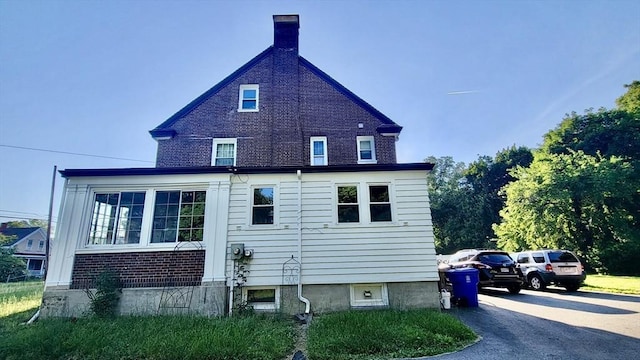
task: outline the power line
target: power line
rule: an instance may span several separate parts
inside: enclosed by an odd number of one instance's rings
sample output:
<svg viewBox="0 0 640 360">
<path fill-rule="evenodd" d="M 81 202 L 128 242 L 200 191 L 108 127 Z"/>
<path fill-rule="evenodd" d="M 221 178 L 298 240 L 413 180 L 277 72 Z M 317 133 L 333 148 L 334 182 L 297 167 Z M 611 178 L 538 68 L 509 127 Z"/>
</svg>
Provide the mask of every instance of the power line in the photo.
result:
<svg viewBox="0 0 640 360">
<path fill-rule="evenodd" d="M 57 153 L 70 155 L 90 157 L 111 159 L 120 160 L 139 162 L 148 163 L 153 163 L 153 161 L 125 158 L 107 156 L 90 154 L 70 152 L 54 150 L 19 146 L 12 145 L 0 144 L 0 147 L 12 148 L 25 150 L 45 152 L 52 153 Z"/>
</svg>

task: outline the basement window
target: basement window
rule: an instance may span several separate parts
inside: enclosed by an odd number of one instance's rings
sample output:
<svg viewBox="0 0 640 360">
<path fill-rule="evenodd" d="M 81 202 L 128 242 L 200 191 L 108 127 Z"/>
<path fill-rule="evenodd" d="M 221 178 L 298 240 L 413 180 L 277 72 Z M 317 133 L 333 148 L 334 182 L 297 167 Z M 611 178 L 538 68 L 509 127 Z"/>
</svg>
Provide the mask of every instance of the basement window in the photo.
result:
<svg viewBox="0 0 640 360">
<path fill-rule="evenodd" d="M 386 284 L 381 283 L 376 283 L 372 284 L 352 284 L 350 287 L 351 296 L 350 303 L 352 307 L 383 307 L 389 305 L 388 298 L 388 293 Z"/>
<path fill-rule="evenodd" d="M 243 297 L 245 302 L 255 310 L 273 310 L 277 309 L 277 305 L 279 301 L 279 288 L 274 287 L 266 288 L 253 288 L 249 287 L 243 289 Z"/>
</svg>

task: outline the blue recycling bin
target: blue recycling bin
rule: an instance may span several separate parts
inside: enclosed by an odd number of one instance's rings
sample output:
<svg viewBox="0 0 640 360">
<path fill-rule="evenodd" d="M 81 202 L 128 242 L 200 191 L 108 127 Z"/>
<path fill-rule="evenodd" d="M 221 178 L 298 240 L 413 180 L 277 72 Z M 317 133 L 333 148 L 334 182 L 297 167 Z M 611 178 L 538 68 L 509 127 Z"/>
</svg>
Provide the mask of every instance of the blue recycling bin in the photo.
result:
<svg viewBox="0 0 640 360">
<path fill-rule="evenodd" d="M 451 269 L 446 272 L 448 278 L 452 285 L 453 296 L 459 305 L 465 305 L 469 307 L 478 307 L 478 294 L 479 272 L 476 268 L 460 268 L 458 269 Z"/>
</svg>

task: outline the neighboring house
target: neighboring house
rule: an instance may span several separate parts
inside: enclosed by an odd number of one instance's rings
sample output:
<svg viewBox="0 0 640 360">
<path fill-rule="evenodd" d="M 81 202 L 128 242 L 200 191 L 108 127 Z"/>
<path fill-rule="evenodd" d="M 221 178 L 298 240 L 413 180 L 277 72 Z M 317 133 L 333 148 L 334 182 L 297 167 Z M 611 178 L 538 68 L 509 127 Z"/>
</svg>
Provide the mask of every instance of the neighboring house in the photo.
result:
<svg viewBox="0 0 640 360">
<path fill-rule="evenodd" d="M 44 275 L 46 258 L 46 241 L 47 235 L 44 229 L 38 227 L 16 228 L 9 228 L 5 222 L 0 225 L 0 234 L 13 238 L 10 242 L 2 246 L 4 248 L 9 248 L 13 250 L 13 256 L 21 258 L 24 260 L 27 266 L 27 275 L 33 277 L 41 277 Z"/>
<path fill-rule="evenodd" d="M 61 171 L 66 181 L 42 308 L 44 316 L 79 314 L 87 308 L 87 298 L 82 289 L 91 285 L 97 273 L 107 268 L 118 271 L 124 287 L 120 313 L 191 312 L 219 316 L 246 305 L 261 310 L 279 310 L 291 313 L 321 312 L 362 307 L 438 307 L 437 270 L 426 174 L 434 165 L 427 163 L 396 164 L 395 143 L 402 128 L 298 54 L 298 15 L 275 15 L 274 20 L 274 44 L 150 132 L 158 144 L 156 168 L 110 169 L 70 169 Z"/>
</svg>

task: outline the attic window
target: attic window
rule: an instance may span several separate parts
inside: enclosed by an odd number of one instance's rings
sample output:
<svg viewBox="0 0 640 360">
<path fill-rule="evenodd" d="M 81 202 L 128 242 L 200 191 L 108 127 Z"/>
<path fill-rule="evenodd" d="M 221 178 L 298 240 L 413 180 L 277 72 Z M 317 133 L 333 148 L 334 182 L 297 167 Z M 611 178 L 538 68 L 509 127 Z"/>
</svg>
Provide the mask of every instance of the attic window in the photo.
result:
<svg viewBox="0 0 640 360">
<path fill-rule="evenodd" d="M 258 105 L 259 101 L 259 85 L 255 84 L 248 84 L 244 85 L 240 85 L 239 99 L 238 112 L 257 112 L 259 109 Z"/>
</svg>

